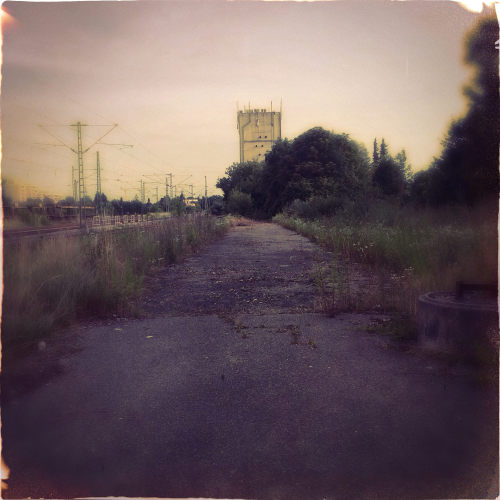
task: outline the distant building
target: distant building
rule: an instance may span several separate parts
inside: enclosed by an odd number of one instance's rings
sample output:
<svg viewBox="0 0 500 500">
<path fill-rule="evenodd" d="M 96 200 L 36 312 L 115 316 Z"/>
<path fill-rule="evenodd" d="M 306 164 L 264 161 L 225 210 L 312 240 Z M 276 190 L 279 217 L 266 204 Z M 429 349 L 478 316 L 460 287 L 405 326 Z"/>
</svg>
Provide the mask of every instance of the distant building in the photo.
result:
<svg viewBox="0 0 500 500">
<path fill-rule="evenodd" d="M 184 203 L 187 205 L 185 206 L 195 207 L 199 201 L 198 198 L 192 197 L 188 197 L 186 199 L 185 197 Z"/>
<path fill-rule="evenodd" d="M 238 110 L 237 115 L 237 127 L 239 131 L 240 147 L 240 162 L 255 161 L 264 161 L 266 152 L 270 151 L 274 143 L 281 138 L 281 111 L 273 111 L 271 105 L 271 110 L 261 109 L 254 109 Z"/>
</svg>

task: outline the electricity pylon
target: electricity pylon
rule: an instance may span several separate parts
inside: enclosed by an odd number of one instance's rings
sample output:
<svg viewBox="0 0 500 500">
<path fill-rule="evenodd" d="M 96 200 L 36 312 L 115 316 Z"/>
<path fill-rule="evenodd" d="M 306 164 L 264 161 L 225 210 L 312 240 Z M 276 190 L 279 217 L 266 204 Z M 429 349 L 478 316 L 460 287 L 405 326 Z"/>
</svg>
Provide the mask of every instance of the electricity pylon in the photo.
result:
<svg viewBox="0 0 500 500">
<path fill-rule="evenodd" d="M 97 151 L 96 160 L 97 177 L 96 182 L 97 182 L 96 189 L 96 193 L 100 195 L 101 193 L 102 195 L 101 182 L 101 169 L 100 162 L 99 151 Z"/>
<path fill-rule="evenodd" d="M 204 209 L 207 210 L 208 210 L 208 206 L 207 191 L 207 180 L 206 176 L 204 176 L 205 184 L 205 190 Z"/>
<path fill-rule="evenodd" d="M 76 149 L 70 146 L 57 136 L 49 131 L 46 126 L 40 125 L 42 129 L 59 142 L 58 146 L 65 146 L 77 155 L 78 183 L 79 209 L 80 226 L 82 226 L 82 201 L 86 195 L 84 171 L 83 155 L 87 152 L 118 126 L 118 124 L 108 125 L 90 125 L 79 122 L 68 125 L 71 127 L 76 127 L 77 137 L 77 147 Z M 89 127 L 91 126 L 105 126 L 110 128 L 91 145 L 84 149 L 82 139 L 82 127 Z"/>
<path fill-rule="evenodd" d="M 140 183 L 140 195 L 141 203 L 145 203 L 145 183 L 141 178 Z"/>
</svg>

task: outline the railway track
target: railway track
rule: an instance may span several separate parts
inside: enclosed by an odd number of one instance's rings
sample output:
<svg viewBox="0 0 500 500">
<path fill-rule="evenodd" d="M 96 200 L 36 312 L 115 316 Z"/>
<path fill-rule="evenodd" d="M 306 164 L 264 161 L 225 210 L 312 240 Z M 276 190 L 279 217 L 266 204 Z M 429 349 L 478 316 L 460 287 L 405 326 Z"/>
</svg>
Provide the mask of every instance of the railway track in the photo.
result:
<svg viewBox="0 0 500 500">
<path fill-rule="evenodd" d="M 141 215 L 122 215 L 124 216 L 106 217 L 99 220 L 88 220 L 86 225 L 81 227 L 77 224 L 66 225 L 46 227 L 36 227 L 17 229 L 3 230 L 3 236 L 4 242 L 8 242 L 17 241 L 23 238 L 35 238 L 42 237 L 46 235 L 68 235 L 75 236 L 85 231 L 93 232 L 114 230 L 137 226 L 149 226 L 159 224 L 161 220 L 168 220 L 166 219 L 157 219 L 147 218 Z"/>
<path fill-rule="evenodd" d="M 54 234 L 71 232 L 73 234 L 78 234 L 80 231 L 80 225 L 72 225 L 58 226 L 39 228 L 29 228 L 6 230 L 3 231 L 3 235 L 4 241 L 13 241 L 17 240 L 21 238 L 30 237 L 37 237 Z"/>
</svg>

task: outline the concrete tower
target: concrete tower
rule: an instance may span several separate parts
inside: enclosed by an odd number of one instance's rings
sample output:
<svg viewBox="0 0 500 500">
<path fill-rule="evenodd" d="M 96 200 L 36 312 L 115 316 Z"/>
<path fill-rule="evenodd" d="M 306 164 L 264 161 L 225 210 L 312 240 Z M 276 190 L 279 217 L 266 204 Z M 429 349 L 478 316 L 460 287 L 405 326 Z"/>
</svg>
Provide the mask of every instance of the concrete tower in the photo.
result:
<svg viewBox="0 0 500 500">
<path fill-rule="evenodd" d="M 240 162 L 255 161 L 264 161 L 266 152 L 270 151 L 274 143 L 281 138 L 281 107 L 279 112 L 272 110 L 272 103 L 270 111 L 263 109 L 247 109 L 237 111 L 237 127 L 239 131 L 240 147 Z"/>
</svg>

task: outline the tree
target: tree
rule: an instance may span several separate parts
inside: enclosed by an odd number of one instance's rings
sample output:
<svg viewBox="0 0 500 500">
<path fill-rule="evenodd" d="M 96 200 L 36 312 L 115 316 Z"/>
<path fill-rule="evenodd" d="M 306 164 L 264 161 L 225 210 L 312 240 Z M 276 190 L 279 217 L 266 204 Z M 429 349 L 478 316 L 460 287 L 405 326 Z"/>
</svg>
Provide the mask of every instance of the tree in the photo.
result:
<svg viewBox="0 0 500 500">
<path fill-rule="evenodd" d="M 225 214 L 223 196 L 213 195 L 206 200 L 208 208 L 209 209 L 211 214 L 216 215 L 220 215 Z"/>
<path fill-rule="evenodd" d="M 74 198 L 72 196 L 68 196 L 62 200 L 61 199 L 58 203 L 59 206 L 75 206 L 76 203 Z"/>
<path fill-rule="evenodd" d="M 465 203 L 471 206 L 485 198 L 494 199 L 498 194 L 498 145 L 500 138 L 499 130 L 498 61 L 498 54 L 495 48 L 495 42 L 498 37 L 498 25 L 495 17 L 481 18 L 466 39 L 465 61 L 474 71 L 474 76 L 464 90 L 464 94 L 468 101 L 468 110 L 464 116 L 453 121 L 442 143 L 443 148 L 440 156 L 434 160 L 430 168 L 434 171 L 427 178 L 434 184 L 428 192 L 437 194 L 431 202 L 438 204 L 449 203 Z"/>
<path fill-rule="evenodd" d="M 31 208 L 36 207 L 41 207 L 42 205 L 42 200 L 39 198 L 34 198 L 28 197 L 25 203 L 27 207 L 31 209 Z"/>
<path fill-rule="evenodd" d="M 380 149 L 380 157 L 378 158 L 382 159 L 386 158 L 388 155 L 388 151 L 387 146 L 383 137 L 381 142 Z"/>
<path fill-rule="evenodd" d="M 260 208 L 264 202 L 262 190 L 262 175 L 263 167 L 262 163 L 251 161 L 250 162 L 236 163 L 232 164 L 226 171 L 226 177 L 218 179 L 216 186 L 223 190 L 225 204 L 229 203 L 230 194 L 235 191 L 247 194 L 251 197 L 252 206 L 257 209 L 253 216 L 259 216 Z M 248 213 L 245 215 L 249 216 L 252 215 Z"/>
<path fill-rule="evenodd" d="M 249 194 L 256 193 L 259 187 L 260 180 L 260 176 L 262 169 L 262 164 L 254 161 L 248 161 L 250 162 L 234 163 L 226 169 L 226 177 L 220 178 L 218 180 L 216 186 L 222 190 L 224 194 L 224 199 L 227 203 L 230 191 L 237 190 Z"/>
<path fill-rule="evenodd" d="M 231 191 L 228 201 L 228 206 L 229 212 L 236 215 L 249 216 L 253 213 L 253 207 L 251 195 L 243 192 L 236 189 L 236 190 Z"/>
<path fill-rule="evenodd" d="M 181 196 L 173 198 L 170 203 L 170 210 L 174 215 L 179 216 L 184 214 L 186 210 L 186 206 L 183 200 L 184 198 L 182 193 L 181 192 Z"/>
<path fill-rule="evenodd" d="M 410 199 L 418 205 L 424 205 L 428 203 L 434 204 L 435 198 L 434 188 L 437 184 L 436 179 L 436 170 L 431 168 L 417 172 L 414 176 L 410 185 Z"/>
<path fill-rule="evenodd" d="M 390 156 L 386 155 L 380 159 L 375 168 L 373 175 L 373 182 L 384 196 L 399 196 L 403 194 L 405 187 L 405 178 L 402 170 L 396 161 Z"/>
<path fill-rule="evenodd" d="M 265 164 L 262 173 L 262 179 L 263 201 L 261 205 L 263 214 L 268 217 L 274 215 L 283 208 L 282 193 L 290 180 L 294 167 L 294 159 L 291 141 L 285 138 L 277 141 L 269 152 L 265 155 Z"/>
<path fill-rule="evenodd" d="M 107 198 L 105 194 L 103 193 L 98 193 L 96 192 L 94 199 L 94 204 L 96 208 L 98 214 L 103 214 L 105 208 L 107 204 Z"/>
<path fill-rule="evenodd" d="M 412 176 L 412 172 L 411 165 L 407 162 L 407 158 L 406 151 L 403 149 L 396 155 L 394 159 L 400 170 L 406 182 L 411 181 Z"/>
<path fill-rule="evenodd" d="M 2 179 L 2 207 L 4 215 L 12 215 L 13 209 L 13 201 L 11 197 L 9 196 L 7 188 L 7 181 L 4 179 Z"/>
<path fill-rule="evenodd" d="M 346 134 L 338 134 L 316 127 L 305 132 L 292 141 L 278 141 L 267 155 L 262 176 L 265 199 L 264 207 L 267 215 L 273 215 L 295 200 L 307 200 L 313 197 L 332 197 L 338 200 L 351 200 L 360 196 L 367 186 L 369 161 L 367 152 L 364 147 L 354 141 Z"/>
<path fill-rule="evenodd" d="M 375 137 L 373 145 L 373 149 L 372 162 L 374 166 L 377 162 L 378 162 L 380 158 L 378 144 L 377 145 L 377 140 Z"/>
<path fill-rule="evenodd" d="M 55 203 L 53 199 L 47 196 L 44 196 L 42 203 L 44 207 L 50 207 L 55 206 Z"/>
<path fill-rule="evenodd" d="M 83 198 L 82 196 L 82 205 L 85 206 L 89 206 L 93 205 L 93 203 L 92 199 L 88 196 L 84 196 Z"/>
</svg>

